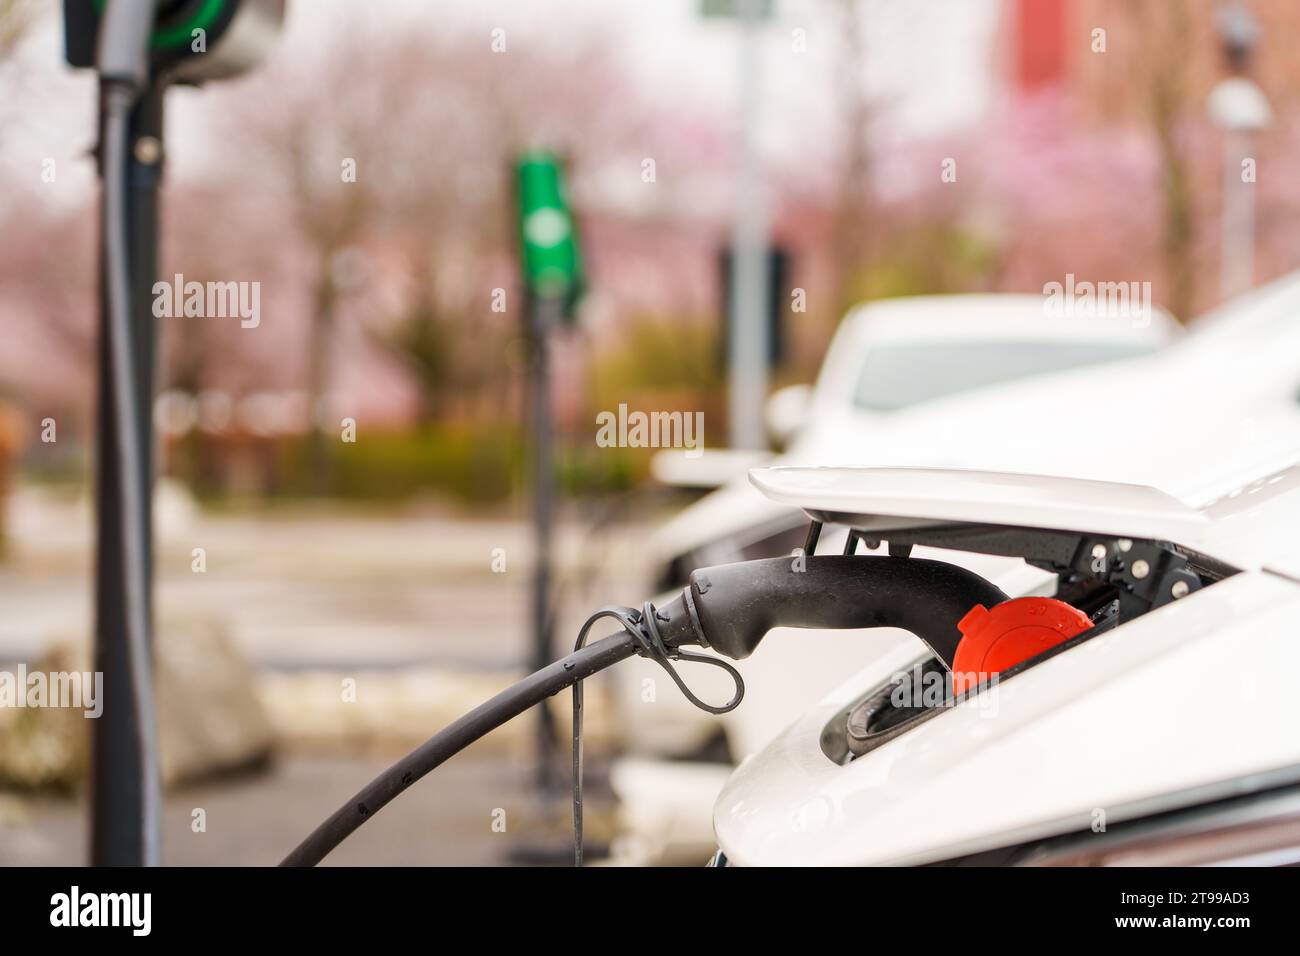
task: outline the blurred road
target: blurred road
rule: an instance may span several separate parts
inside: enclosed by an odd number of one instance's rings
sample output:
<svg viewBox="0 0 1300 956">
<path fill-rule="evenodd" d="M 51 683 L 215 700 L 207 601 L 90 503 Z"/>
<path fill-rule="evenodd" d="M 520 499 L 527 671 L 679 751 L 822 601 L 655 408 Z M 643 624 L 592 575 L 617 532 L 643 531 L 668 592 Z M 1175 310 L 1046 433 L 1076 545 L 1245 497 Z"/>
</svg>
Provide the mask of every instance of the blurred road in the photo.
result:
<svg viewBox="0 0 1300 956">
<path fill-rule="evenodd" d="M 527 659 L 527 605 L 531 545 L 528 525 L 522 521 L 474 520 L 435 514 L 340 514 L 327 509 L 273 510 L 227 517 L 202 514 L 173 489 L 164 488 L 157 503 L 157 611 L 160 622 L 174 613 L 219 616 L 256 667 L 277 669 L 403 667 L 414 663 L 510 670 Z M 48 492 L 24 486 L 9 498 L 5 562 L 0 563 L 0 599 L 6 612 L 0 624 L 0 660 L 31 659 L 53 638 L 87 634 L 91 617 L 91 514 L 85 501 L 66 501 Z M 556 553 L 563 598 L 558 638 L 567 644 L 572 630 L 596 605 L 615 601 L 635 604 L 644 599 L 644 568 L 634 543 L 642 529 L 620 525 L 607 534 L 593 533 L 579 515 L 559 523 Z M 205 571 L 195 572 L 195 549 L 201 549 Z"/>
<path fill-rule="evenodd" d="M 453 518 L 433 513 L 360 515 L 312 509 L 221 516 L 201 512 L 166 487 L 158 497 L 157 619 L 217 619 L 252 663 L 280 740 L 270 769 L 178 788 L 168 795 L 164 863 L 186 864 L 272 864 L 387 761 L 521 673 L 528 651 L 529 528 L 522 522 Z M 544 811 L 532 790 L 527 727 L 512 725 L 444 767 L 382 814 L 333 858 L 336 863 L 509 863 L 539 843 L 548 850 L 568 840 L 568 807 L 561 792 Z M 55 640 L 85 640 L 91 619 L 90 514 L 85 502 L 22 486 L 9 499 L 5 560 L 0 565 L 0 662 L 33 661 Z M 644 599 L 644 570 L 633 547 L 641 529 L 623 527 L 595 535 L 576 517 L 561 523 L 557 552 L 560 580 L 567 582 L 557 644 L 570 644 L 577 625 L 597 604 Z M 0 791 L 0 864 L 81 863 L 85 858 L 85 815 L 80 799 Z M 338 708 L 339 676 L 363 675 L 359 707 Z M 192 832 L 193 809 L 205 809 L 207 832 Z M 493 831 L 494 812 L 505 810 L 506 832 Z M 194 548 L 202 548 L 205 570 L 194 571 Z M 594 727 L 593 739 L 609 740 L 609 728 Z M 600 820 L 599 784 L 591 811 Z"/>
<path fill-rule="evenodd" d="M 571 861 L 571 810 L 563 793 L 544 803 L 538 800 L 519 764 L 498 756 L 479 756 L 470 752 L 448 763 L 382 811 L 329 856 L 327 865 L 502 865 L 549 863 L 562 866 Z M 163 864 L 185 866 L 274 865 L 347 797 L 384 768 L 383 760 L 298 756 L 279 761 L 269 771 L 182 788 L 167 795 L 163 835 Z M 0 792 L 0 865 L 80 865 L 87 860 L 87 823 L 82 801 L 45 796 L 26 797 Z M 588 790 L 588 817 L 595 844 L 608 826 L 610 798 L 598 785 Z M 199 818 L 206 830 L 195 831 Z"/>
</svg>

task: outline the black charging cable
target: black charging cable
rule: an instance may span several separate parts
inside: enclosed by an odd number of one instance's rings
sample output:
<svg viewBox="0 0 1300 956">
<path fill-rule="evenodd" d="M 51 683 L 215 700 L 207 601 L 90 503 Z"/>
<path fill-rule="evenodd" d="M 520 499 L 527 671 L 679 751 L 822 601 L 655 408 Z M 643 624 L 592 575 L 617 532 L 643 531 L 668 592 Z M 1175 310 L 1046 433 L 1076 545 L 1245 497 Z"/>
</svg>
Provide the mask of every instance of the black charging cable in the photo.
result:
<svg viewBox="0 0 1300 956">
<path fill-rule="evenodd" d="M 738 689 L 732 701 L 721 707 L 712 707 L 686 691 L 690 700 L 713 713 L 723 713 L 740 704 L 744 686 L 735 670 L 718 659 L 668 649 L 643 623 L 654 614 L 645 615 L 630 608 L 605 608 L 593 615 L 583 627 L 575 652 L 537 671 L 462 716 L 379 775 L 331 815 L 282 860 L 281 867 L 314 866 L 371 817 L 418 780 L 492 730 L 571 685 L 575 692 L 575 860 L 581 861 L 581 681 L 633 655 L 648 656 L 669 670 L 678 686 L 685 687 L 668 662 L 673 659 L 698 660 L 726 668 L 735 678 Z M 593 623 L 610 616 L 623 625 L 623 633 L 609 636 L 589 645 L 585 643 Z"/>
<path fill-rule="evenodd" d="M 587 619 L 579 633 L 575 647 L 575 653 L 583 649 L 591 629 L 597 621 L 608 618 L 618 621 L 635 644 L 635 654 L 651 659 L 665 669 L 683 694 L 694 706 L 711 714 L 720 715 L 735 709 L 743 700 L 745 688 L 742 677 L 736 669 L 720 658 L 689 652 L 666 646 L 659 632 L 656 608 L 647 600 L 641 612 L 629 607 L 613 606 L 600 609 Z M 583 681 L 577 680 L 572 686 L 572 754 L 574 853 L 575 867 L 581 867 L 583 860 Z M 710 664 L 725 670 L 734 679 L 735 693 L 724 705 L 710 705 L 691 692 L 671 663 L 674 659 Z"/>
<path fill-rule="evenodd" d="M 695 570 L 681 594 L 657 608 L 648 601 L 640 611 L 629 607 L 603 607 L 582 626 L 573 653 L 524 679 L 462 717 L 380 775 L 311 834 L 281 864 L 313 866 L 375 812 L 425 774 L 486 733 L 565 688 L 573 687 L 573 742 L 575 863 L 582 864 L 583 679 L 635 654 L 662 665 L 692 704 L 712 714 L 723 714 L 737 707 L 745 694 L 740 674 L 720 657 L 684 652 L 682 646 L 702 646 L 733 660 L 748 658 L 766 634 L 780 627 L 844 629 L 898 627 L 917 635 L 948 668 L 961 635 L 957 624 L 975 603 L 990 607 L 1008 599 L 1005 593 L 975 573 L 944 562 L 897 556 L 815 556 L 794 564 L 785 556 Z M 732 699 L 723 705 L 708 705 L 688 689 L 671 662 L 684 660 L 717 666 L 731 674 L 737 688 Z M 624 631 L 587 646 L 588 636 L 595 623 L 606 618 L 617 621 Z"/>
<path fill-rule="evenodd" d="M 137 412 L 136 369 L 131 346 L 132 297 L 129 246 L 127 180 L 131 110 L 148 80 L 148 43 L 154 18 L 154 0 L 111 0 L 101 20 L 96 63 L 100 84 L 102 125 L 101 144 L 102 210 L 101 214 L 106 312 L 106 345 L 113 382 L 110 398 L 117 469 L 116 482 L 121 520 L 119 559 L 123 581 L 126 641 L 141 756 L 144 865 L 157 865 L 160 860 L 160 819 L 161 791 L 150 649 L 148 595 L 148 544 L 145 534 L 147 476 L 140 473 L 144 441 Z"/>
<path fill-rule="evenodd" d="M 314 866 L 353 832 L 401 793 L 438 766 L 492 730 L 575 683 L 635 654 L 637 645 L 629 634 L 623 633 L 604 638 L 533 673 L 461 717 L 387 769 L 356 794 L 310 834 L 281 862 L 280 866 Z"/>
</svg>

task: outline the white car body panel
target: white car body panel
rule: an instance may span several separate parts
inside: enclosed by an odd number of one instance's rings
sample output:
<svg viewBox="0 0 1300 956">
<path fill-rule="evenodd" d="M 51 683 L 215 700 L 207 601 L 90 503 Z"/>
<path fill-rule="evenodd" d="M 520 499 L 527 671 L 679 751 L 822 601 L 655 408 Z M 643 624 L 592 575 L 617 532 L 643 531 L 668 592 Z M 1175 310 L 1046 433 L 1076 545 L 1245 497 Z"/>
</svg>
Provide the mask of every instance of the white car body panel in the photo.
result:
<svg viewBox="0 0 1300 956">
<path fill-rule="evenodd" d="M 1203 532 L 1209 521 L 1204 514 L 1149 486 L 1058 477 L 952 469 L 896 468 L 776 468 L 752 469 L 749 480 L 768 498 L 804 510 L 810 510 L 911 518 L 922 514 L 928 519 L 975 523 L 991 520 L 1001 524 L 1041 528 L 1077 528 L 1130 537 L 1183 540 L 1187 535 Z"/>
<path fill-rule="evenodd" d="M 881 471 L 779 469 L 755 474 L 755 481 L 815 514 L 829 509 L 855 520 L 874 515 L 1004 523 L 1138 537 L 1134 503 L 1151 502 L 1157 516 L 1148 531 L 1190 533 L 1204 554 L 1248 569 L 1158 608 L 1066 651 L 949 710 L 841 767 L 822 751 L 820 738 L 829 721 L 864 693 L 904 671 L 917 656 L 900 647 L 865 668 L 736 770 L 715 805 L 715 832 L 727 858 L 738 864 L 877 864 L 929 862 L 1051 835 L 1089 829 L 1099 811 L 1117 822 L 1135 805 L 1165 809 L 1239 792 L 1252 777 L 1300 769 L 1300 735 L 1281 730 L 1297 726 L 1291 676 L 1300 665 L 1300 581 L 1266 569 L 1276 559 L 1288 568 L 1295 553 L 1289 530 L 1300 527 L 1300 465 L 1193 508 L 1147 488 L 1100 484 L 1082 493 L 1074 480 L 962 473 Z M 773 633 L 766 641 L 797 638 Z M 1248 728 L 1234 715 L 1249 714 Z"/>
</svg>

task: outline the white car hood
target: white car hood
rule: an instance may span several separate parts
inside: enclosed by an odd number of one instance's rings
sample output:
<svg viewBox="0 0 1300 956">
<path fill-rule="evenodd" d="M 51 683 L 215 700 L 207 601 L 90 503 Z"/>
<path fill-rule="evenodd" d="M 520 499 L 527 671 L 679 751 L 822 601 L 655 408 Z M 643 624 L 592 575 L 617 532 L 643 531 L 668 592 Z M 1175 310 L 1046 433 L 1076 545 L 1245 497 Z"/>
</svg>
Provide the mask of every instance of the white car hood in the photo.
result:
<svg viewBox="0 0 1300 956">
<path fill-rule="evenodd" d="M 920 520 L 1064 530 L 1175 543 L 1243 569 L 1255 569 L 1286 560 L 1296 549 L 1290 531 L 1300 528 L 1300 465 L 1293 465 L 1253 480 L 1197 507 L 1149 486 L 1073 478 L 953 469 L 895 468 L 764 468 L 751 471 L 751 480 L 759 491 L 775 501 L 839 523 L 854 523 L 854 519 L 896 519 L 898 523 Z"/>
</svg>

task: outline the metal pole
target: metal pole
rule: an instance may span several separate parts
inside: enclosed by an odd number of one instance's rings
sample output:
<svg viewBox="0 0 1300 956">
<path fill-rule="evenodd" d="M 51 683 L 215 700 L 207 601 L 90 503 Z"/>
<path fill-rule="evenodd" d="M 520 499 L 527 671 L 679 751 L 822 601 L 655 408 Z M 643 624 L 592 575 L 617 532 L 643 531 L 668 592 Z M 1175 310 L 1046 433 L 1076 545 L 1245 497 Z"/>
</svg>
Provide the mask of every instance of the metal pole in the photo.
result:
<svg viewBox="0 0 1300 956">
<path fill-rule="evenodd" d="M 529 298 L 529 393 L 532 439 L 532 466 L 531 470 L 534 552 L 531 604 L 533 658 L 532 670 L 540 670 L 553 661 L 552 637 L 553 623 L 551 598 L 554 473 L 552 449 L 552 422 L 550 398 L 549 331 L 558 324 L 563 306 L 561 299 L 534 295 Z M 537 786 L 545 792 L 553 788 L 558 732 L 552 711 L 545 705 L 538 708 L 537 738 Z"/>
<path fill-rule="evenodd" d="M 740 118 L 738 147 L 739 165 L 731 261 L 730 370 L 729 397 L 730 441 L 733 448 L 766 448 L 763 408 L 767 390 L 769 288 L 767 244 L 768 221 L 757 138 L 761 104 L 759 28 L 761 13 L 761 0 L 739 0 L 740 28 Z"/>
<path fill-rule="evenodd" d="M 1250 185 L 1242 180 L 1241 162 L 1249 153 L 1250 133 L 1239 130 L 1226 130 L 1224 134 L 1222 233 L 1221 238 L 1221 269 L 1220 284 L 1221 298 L 1225 300 L 1248 290 L 1254 282 L 1254 237 L 1255 225 L 1254 192 Z"/>
<path fill-rule="evenodd" d="M 119 564 L 122 514 L 118 508 L 117 467 L 112 397 L 113 383 L 107 348 L 101 348 L 98 408 L 98 457 L 94 669 L 102 674 L 103 711 L 92 727 L 91 820 L 91 863 L 98 866 L 151 865 L 159 862 L 149 857 L 146 846 L 159 847 L 158 832 L 146 833 L 142 779 L 143 757 L 129 664 L 123 570 Z M 152 314 L 152 287 L 157 278 L 158 191 L 162 173 L 162 86 L 148 89 L 133 109 L 130 130 L 131 155 L 127 167 L 130 217 L 129 230 L 132 279 L 134 360 L 139 377 L 135 390 L 140 433 L 150 438 L 140 448 L 145 503 L 152 499 L 152 412 L 156 358 L 155 320 Z M 107 307 L 101 290 L 100 317 L 101 342 L 107 337 Z M 151 511 L 143 510 L 144 540 L 152 542 Z M 146 581 L 152 582 L 152 555 L 146 554 Z M 147 592 L 148 616 L 152 619 L 151 585 Z"/>
</svg>

